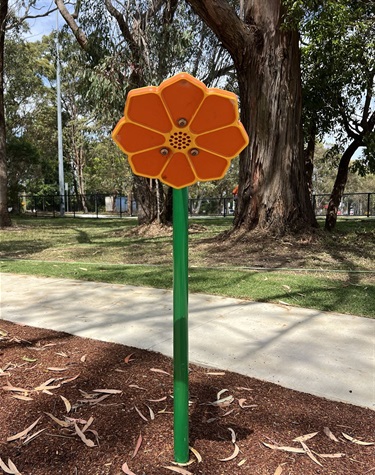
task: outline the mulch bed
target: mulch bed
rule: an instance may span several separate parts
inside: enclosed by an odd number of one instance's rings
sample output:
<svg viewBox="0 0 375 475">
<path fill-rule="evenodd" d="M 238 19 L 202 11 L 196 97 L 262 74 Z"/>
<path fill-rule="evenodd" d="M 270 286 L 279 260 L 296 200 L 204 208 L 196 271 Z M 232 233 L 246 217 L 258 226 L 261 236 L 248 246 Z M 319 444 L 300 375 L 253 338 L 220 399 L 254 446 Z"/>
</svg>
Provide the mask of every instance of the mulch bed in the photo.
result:
<svg viewBox="0 0 375 475">
<path fill-rule="evenodd" d="M 375 441 L 375 411 L 320 398 L 226 371 L 190 366 L 190 442 L 192 463 L 184 467 L 173 465 L 173 362 L 161 354 L 110 343 L 76 337 L 69 334 L 19 325 L 0 320 L 0 454 L 2 466 L 0 473 L 20 473 L 24 475 L 132 475 L 166 475 L 175 473 L 199 475 L 308 475 L 317 474 L 354 475 L 375 474 L 375 445 L 364 445 Z M 299 440 L 294 439 L 314 433 Z M 35 426 L 27 430 L 36 421 Z"/>
</svg>

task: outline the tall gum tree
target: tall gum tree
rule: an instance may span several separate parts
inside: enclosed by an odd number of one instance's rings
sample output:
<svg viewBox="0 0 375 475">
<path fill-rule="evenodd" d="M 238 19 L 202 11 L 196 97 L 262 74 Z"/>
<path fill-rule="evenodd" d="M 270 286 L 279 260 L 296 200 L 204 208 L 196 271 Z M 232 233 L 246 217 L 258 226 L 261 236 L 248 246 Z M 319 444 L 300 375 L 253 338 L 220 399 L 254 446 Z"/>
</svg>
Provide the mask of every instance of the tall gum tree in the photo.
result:
<svg viewBox="0 0 375 475">
<path fill-rule="evenodd" d="M 374 152 L 375 122 L 374 91 L 375 81 L 375 2 L 338 0 L 332 1 L 326 0 L 317 4 L 313 2 L 300 23 L 301 32 L 306 39 L 302 49 L 303 82 L 304 86 L 305 126 L 312 141 L 317 137 L 321 139 L 327 133 L 337 142 L 329 155 L 333 157 L 340 151 L 340 158 L 328 205 L 325 226 L 325 230 L 332 231 L 336 224 L 338 211 L 350 172 L 351 161 L 360 146 L 369 154 Z M 356 169 L 361 170 L 365 164 L 360 157 L 354 161 Z"/>
<path fill-rule="evenodd" d="M 97 101 L 101 106 L 101 113 L 118 117 L 129 91 L 134 88 L 158 84 L 167 77 L 181 71 L 191 72 L 199 77 L 210 87 L 217 77 L 227 76 L 233 69 L 228 53 L 224 50 L 210 30 L 191 11 L 187 4 L 179 0 L 103 0 L 99 2 L 70 2 L 70 12 L 65 5 L 64 0 L 54 0 L 57 7 L 78 42 L 92 60 L 90 93 L 96 92 Z M 171 189 L 164 186 L 157 180 L 151 180 L 135 176 L 133 189 L 138 205 L 138 222 L 148 224 L 155 220 L 165 223 L 171 218 Z M 121 102 L 110 101 L 109 97 L 116 97 Z M 76 8 L 72 14 L 73 3 Z M 103 87 L 107 82 L 108 88 Z"/>
<path fill-rule="evenodd" d="M 282 0 L 242 0 L 238 9 L 226 0 L 186 0 L 194 10 L 213 31 L 231 55 L 237 72 L 241 110 L 241 120 L 249 134 L 250 144 L 240 155 L 239 187 L 237 208 L 233 228 L 248 231 L 256 228 L 277 234 L 315 227 L 316 223 L 306 181 L 304 165 L 302 123 L 301 119 L 302 105 L 299 39 L 298 31 L 283 26 L 284 7 Z"/>
<path fill-rule="evenodd" d="M 8 0 L 1 0 L 0 11 L 0 227 L 6 227 L 11 226 L 11 220 L 8 212 L 7 195 L 7 172 L 6 149 L 6 137 L 5 118 L 4 95 L 4 57 L 5 35 L 6 22 L 8 11 Z"/>
</svg>

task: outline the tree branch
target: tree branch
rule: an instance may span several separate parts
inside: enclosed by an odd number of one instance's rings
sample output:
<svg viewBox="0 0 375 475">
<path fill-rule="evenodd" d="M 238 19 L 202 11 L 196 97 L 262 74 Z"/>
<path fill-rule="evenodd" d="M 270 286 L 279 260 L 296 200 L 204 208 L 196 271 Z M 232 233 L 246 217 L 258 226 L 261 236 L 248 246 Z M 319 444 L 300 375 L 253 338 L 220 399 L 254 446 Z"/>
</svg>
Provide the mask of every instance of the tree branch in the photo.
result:
<svg viewBox="0 0 375 475">
<path fill-rule="evenodd" d="M 129 47 L 136 61 L 139 62 L 142 56 L 141 51 L 132 34 L 123 16 L 113 5 L 110 0 L 105 0 L 105 5 L 107 9 L 110 14 L 116 21 L 124 38 L 128 44 Z"/>
<path fill-rule="evenodd" d="M 372 71 L 370 75 L 372 76 L 369 78 L 365 101 L 364 105 L 362 118 L 361 123 L 362 128 L 365 130 L 367 126 L 368 122 L 368 118 L 370 111 L 370 107 L 373 94 L 372 94 L 374 79 L 374 71 Z"/>
<path fill-rule="evenodd" d="M 88 40 L 85 34 L 81 28 L 77 24 L 72 14 L 66 8 L 63 0 L 54 0 L 57 7 L 64 19 L 76 38 L 82 49 L 87 50 L 88 48 Z"/>
<path fill-rule="evenodd" d="M 342 97 L 338 97 L 338 106 L 340 115 L 342 119 L 344 128 L 348 136 L 349 137 L 354 140 L 361 140 L 362 138 L 362 134 L 359 134 L 354 131 L 351 127 L 347 116 L 345 112 L 345 108 L 343 102 Z"/>
<path fill-rule="evenodd" d="M 229 51 L 233 59 L 240 61 L 247 49 L 247 39 L 251 32 L 245 23 L 238 17 L 233 8 L 226 0 L 185 0 L 192 7 L 195 12 L 213 31 L 223 44 L 225 48 Z M 228 24 L 232 26 L 229 29 L 227 26 Z"/>
</svg>

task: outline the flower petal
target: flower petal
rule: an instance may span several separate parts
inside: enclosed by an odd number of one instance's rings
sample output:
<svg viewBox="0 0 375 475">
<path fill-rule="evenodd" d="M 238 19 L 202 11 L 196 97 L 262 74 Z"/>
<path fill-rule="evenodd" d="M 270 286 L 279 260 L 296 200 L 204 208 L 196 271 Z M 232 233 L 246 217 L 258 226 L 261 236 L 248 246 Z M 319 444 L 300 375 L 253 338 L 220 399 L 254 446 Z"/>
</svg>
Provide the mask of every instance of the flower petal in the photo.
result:
<svg viewBox="0 0 375 475">
<path fill-rule="evenodd" d="M 227 92 L 224 94 L 211 94 L 206 97 L 200 107 L 190 126 L 190 130 L 195 134 L 200 134 L 212 130 L 228 126 L 234 123 L 238 118 L 238 110 L 237 95 Z"/>
<path fill-rule="evenodd" d="M 204 91 L 201 87 L 206 88 L 204 84 L 189 75 L 182 73 L 181 78 L 177 81 L 165 81 L 166 85 L 161 88 L 161 96 L 168 110 L 174 124 L 174 125 L 178 125 L 178 120 L 182 118 L 186 119 L 188 124 L 196 112 L 204 97 Z"/>
<path fill-rule="evenodd" d="M 156 148 L 148 151 L 132 155 L 128 157 L 129 162 L 134 173 L 138 175 L 150 178 L 158 178 L 161 172 L 168 161 L 172 155 L 163 156 L 160 152 L 160 148 Z"/>
<path fill-rule="evenodd" d="M 208 180 L 214 180 L 221 179 L 225 174 L 230 164 L 231 161 L 217 155 L 214 155 L 208 152 L 201 150 L 197 156 L 191 156 L 189 157 L 191 161 L 197 175 L 198 179 L 203 181 Z"/>
<path fill-rule="evenodd" d="M 188 159 L 184 153 L 178 152 L 173 155 L 167 165 L 163 171 L 161 176 L 161 180 L 168 185 L 172 186 L 174 188 L 180 188 L 191 185 L 197 181 L 197 179 L 191 167 L 190 163 Z"/>
<path fill-rule="evenodd" d="M 238 123 L 237 126 L 232 126 L 212 132 L 197 136 L 195 141 L 197 146 L 214 153 L 229 158 L 233 158 L 239 154 L 248 144 L 248 137 L 241 123 Z"/>
<path fill-rule="evenodd" d="M 165 141 L 165 137 L 158 133 L 129 122 L 126 122 L 125 118 L 122 118 L 117 125 L 112 134 L 112 138 L 123 151 L 127 154 L 141 151 L 158 146 L 163 145 Z"/>
<path fill-rule="evenodd" d="M 159 94 L 152 92 L 152 88 L 143 88 L 130 91 L 127 99 L 125 113 L 131 121 L 150 128 L 156 131 L 166 133 L 170 131 L 172 127 L 172 125 Z"/>
</svg>

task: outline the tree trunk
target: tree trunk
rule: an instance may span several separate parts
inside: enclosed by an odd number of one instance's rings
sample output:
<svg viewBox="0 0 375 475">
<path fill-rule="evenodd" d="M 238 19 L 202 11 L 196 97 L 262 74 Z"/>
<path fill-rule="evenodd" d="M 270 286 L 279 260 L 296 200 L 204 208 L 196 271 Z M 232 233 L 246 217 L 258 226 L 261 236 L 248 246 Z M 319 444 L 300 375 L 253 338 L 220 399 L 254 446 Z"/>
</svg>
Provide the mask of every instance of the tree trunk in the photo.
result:
<svg viewBox="0 0 375 475">
<path fill-rule="evenodd" d="M 238 199 L 234 224 L 235 229 L 251 230 L 255 228 L 278 234 L 302 229 L 307 230 L 316 224 L 307 186 L 304 165 L 302 125 L 301 119 L 302 105 L 300 66 L 299 39 L 297 32 L 281 28 L 282 24 L 282 0 L 248 0 L 242 3 L 243 21 L 239 18 L 226 0 L 187 0 L 201 17 L 213 30 L 231 54 L 237 71 L 241 109 L 241 120 L 249 135 L 250 141 L 249 145 L 241 154 L 240 159 Z"/>
<path fill-rule="evenodd" d="M 361 145 L 361 141 L 355 139 L 348 147 L 345 151 L 340 160 L 338 170 L 332 192 L 330 198 L 327 210 L 325 225 L 325 229 L 328 231 L 332 231 L 335 227 L 337 219 L 337 214 L 339 205 L 341 201 L 345 188 L 347 181 L 350 161 L 356 151 Z"/>
<path fill-rule="evenodd" d="M 8 0 L 1 0 L 0 13 L 0 227 L 7 227 L 11 226 L 11 219 L 8 211 L 7 188 L 7 172 L 6 149 L 6 135 L 5 118 L 4 95 L 4 59 L 5 37 L 5 27 L 8 10 Z"/>
<path fill-rule="evenodd" d="M 310 198 L 312 197 L 313 191 L 313 176 L 314 166 L 315 144 L 316 140 L 315 127 L 310 131 L 308 138 L 307 146 L 304 152 L 305 172 L 306 178 L 306 182 L 309 192 Z"/>
</svg>

